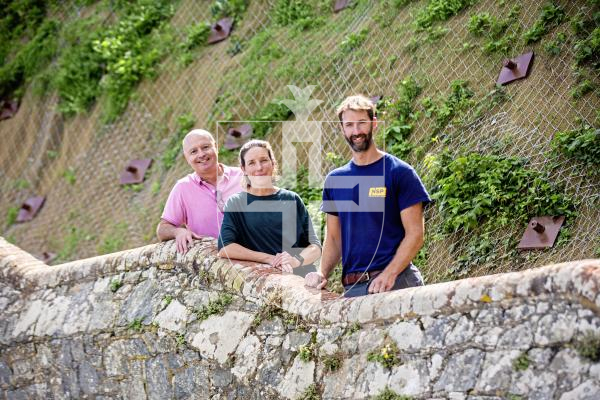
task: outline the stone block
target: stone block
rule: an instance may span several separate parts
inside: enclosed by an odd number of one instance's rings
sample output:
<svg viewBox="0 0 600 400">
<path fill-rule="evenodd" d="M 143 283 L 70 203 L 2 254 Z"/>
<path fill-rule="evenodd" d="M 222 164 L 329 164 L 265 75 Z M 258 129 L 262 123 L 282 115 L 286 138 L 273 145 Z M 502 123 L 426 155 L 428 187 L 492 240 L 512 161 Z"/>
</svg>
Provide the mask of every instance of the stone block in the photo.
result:
<svg viewBox="0 0 600 400">
<path fill-rule="evenodd" d="M 182 332 L 186 325 L 190 313 L 185 306 L 176 300 L 172 300 L 170 304 L 161 312 L 156 316 L 154 320 L 161 328 L 176 332 Z"/>
<path fill-rule="evenodd" d="M 277 387 L 277 390 L 283 398 L 290 399 L 294 399 L 300 396 L 314 381 L 314 375 L 315 365 L 314 361 L 305 362 L 301 360 L 299 356 L 295 358 L 295 359 L 293 364 L 286 373 L 283 379 Z"/>
<path fill-rule="evenodd" d="M 455 391 L 465 392 L 474 388 L 483 363 L 484 352 L 474 349 L 470 349 L 460 353 L 453 354 L 448 361 L 440 377 L 435 384 L 433 389 L 436 391 L 444 391 L 448 392 Z"/>
<path fill-rule="evenodd" d="M 222 364 L 226 362 L 230 354 L 233 353 L 251 325 L 254 318 L 252 314 L 236 311 L 230 311 L 221 316 L 212 316 L 201 323 L 199 331 L 194 337 L 191 345 L 199 350 L 201 354 L 205 357 L 213 359 Z"/>
</svg>

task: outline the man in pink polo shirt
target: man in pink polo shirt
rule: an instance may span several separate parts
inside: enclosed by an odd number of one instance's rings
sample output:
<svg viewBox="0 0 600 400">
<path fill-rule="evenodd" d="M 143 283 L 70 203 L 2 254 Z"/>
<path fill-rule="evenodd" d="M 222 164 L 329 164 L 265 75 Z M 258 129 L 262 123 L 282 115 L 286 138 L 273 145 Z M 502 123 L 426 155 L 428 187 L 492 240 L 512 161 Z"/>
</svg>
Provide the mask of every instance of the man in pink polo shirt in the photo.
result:
<svg viewBox="0 0 600 400">
<path fill-rule="evenodd" d="M 186 253 L 194 238 L 198 240 L 201 236 L 218 237 L 221 223 L 223 219 L 223 209 L 226 201 L 229 197 L 242 189 L 240 182 L 243 174 L 240 168 L 229 167 L 218 163 L 216 145 L 214 138 L 210 133 L 204 130 L 197 129 L 189 132 L 183 140 L 183 151 L 185 159 L 195 172 L 179 180 L 172 189 L 167 201 L 157 229 L 157 235 L 160 241 L 175 239 L 178 253 Z"/>
</svg>

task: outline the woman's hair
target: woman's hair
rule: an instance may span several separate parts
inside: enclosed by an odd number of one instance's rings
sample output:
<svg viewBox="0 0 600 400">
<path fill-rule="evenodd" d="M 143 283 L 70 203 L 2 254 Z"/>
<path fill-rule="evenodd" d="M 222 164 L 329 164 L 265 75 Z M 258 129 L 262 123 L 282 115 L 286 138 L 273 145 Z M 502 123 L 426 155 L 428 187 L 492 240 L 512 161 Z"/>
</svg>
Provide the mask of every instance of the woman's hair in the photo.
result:
<svg viewBox="0 0 600 400">
<path fill-rule="evenodd" d="M 273 164 L 273 169 L 272 174 L 273 178 L 273 182 L 275 182 L 275 177 L 278 173 L 278 166 L 271 146 L 269 142 L 262 140 L 255 140 L 257 139 L 246 142 L 241 148 L 239 155 L 239 162 L 241 167 L 244 168 L 246 167 L 245 160 L 245 156 L 248 151 L 252 148 L 259 147 L 266 149 L 268 153 L 269 158 Z M 247 189 L 247 188 L 251 187 L 251 183 L 247 175 L 244 175 L 242 182 L 242 186 Z"/>
</svg>

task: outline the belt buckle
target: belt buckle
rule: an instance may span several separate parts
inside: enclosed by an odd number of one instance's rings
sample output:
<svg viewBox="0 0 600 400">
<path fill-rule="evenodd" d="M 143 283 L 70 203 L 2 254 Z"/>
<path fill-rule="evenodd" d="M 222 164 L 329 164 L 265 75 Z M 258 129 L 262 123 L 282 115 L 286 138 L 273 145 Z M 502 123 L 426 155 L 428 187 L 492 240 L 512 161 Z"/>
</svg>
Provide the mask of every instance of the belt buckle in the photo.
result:
<svg viewBox="0 0 600 400">
<path fill-rule="evenodd" d="M 361 278 L 361 282 L 369 281 L 371 279 L 370 274 L 369 272 L 364 272 L 363 278 L 362 280 Z M 365 278 L 366 276 L 366 279 L 363 279 Z"/>
</svg>

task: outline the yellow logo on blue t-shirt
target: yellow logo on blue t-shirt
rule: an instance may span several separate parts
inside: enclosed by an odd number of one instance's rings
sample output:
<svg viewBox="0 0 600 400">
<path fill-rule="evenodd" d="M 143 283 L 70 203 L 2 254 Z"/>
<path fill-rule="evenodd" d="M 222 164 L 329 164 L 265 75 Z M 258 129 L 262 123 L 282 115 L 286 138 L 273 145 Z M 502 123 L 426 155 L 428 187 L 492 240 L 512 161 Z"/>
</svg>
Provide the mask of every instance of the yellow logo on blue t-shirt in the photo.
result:
<svg viewBox="0 0 600 400">
<path fill-rule="evenodd" d="M 369 190 L 369 197 L 386 197 L 386 187 L 371 187 Z"/>
</svg>

